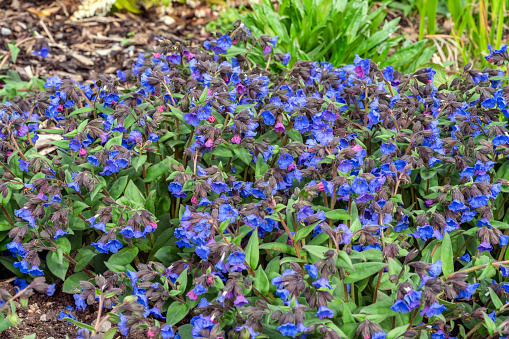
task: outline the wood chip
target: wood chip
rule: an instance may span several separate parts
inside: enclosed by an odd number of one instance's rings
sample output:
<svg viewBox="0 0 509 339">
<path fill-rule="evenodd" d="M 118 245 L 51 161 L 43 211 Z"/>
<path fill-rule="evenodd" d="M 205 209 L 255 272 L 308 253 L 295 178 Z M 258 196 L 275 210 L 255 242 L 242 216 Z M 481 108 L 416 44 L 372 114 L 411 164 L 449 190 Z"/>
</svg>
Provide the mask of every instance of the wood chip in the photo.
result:
<svg viewBox="0 0 509 339">
<path fill-rule="evenodd" d="M 75 53 L 72 54 L 72 58 L 73 57 L 77 60 L 83 64 L 88 66 L 92 66 L 94 65 L 94 61 L 89 58 L 79 54 Z"/>
</svg>

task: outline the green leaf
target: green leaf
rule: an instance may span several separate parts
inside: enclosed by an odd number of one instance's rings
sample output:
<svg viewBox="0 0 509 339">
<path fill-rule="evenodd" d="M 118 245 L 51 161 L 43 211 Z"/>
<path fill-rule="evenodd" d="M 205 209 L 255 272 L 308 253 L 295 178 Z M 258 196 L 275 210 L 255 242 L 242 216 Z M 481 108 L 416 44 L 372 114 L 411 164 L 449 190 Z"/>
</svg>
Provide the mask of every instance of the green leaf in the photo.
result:
<svg viewBox="0 0 509 339">
<path fill-rule="evenodd" d="M 189 304 L 183 304 L 177 301 L 174 301 L 168 308 L 166 316 L 167 316 L 166 322 L 171 325 L 174 326 L 180 321 L 188 314 L 189 310 Z"/>
<path fill-rule="evenodd" d="M 140 155 L 142 156 L 137 156 L 132 158 L 131 163 L 132 167 L 136 169 L 134 170 L 138 171 L 139 168 L 144 165 L 147 160 L 147 155 Z"/>
<path fill-rule="evenodd" d="M 306 245 L 302 247 L 302 249 L 308 252 L 308 253 L 321 259 L 323 259 L 325 258 L 324 253 L 329 250 L 331 250 L 331 248 L 323 246 L 311 245 Z"/>
<path fill-rule="evenodd" d="M 114 327 L 109 330 L 103 335 L 103 339 L 113 339 L 115 335 L 116 334 L 118 329 L 117 327 Z"/>
<path fill-rule="evenodd" d="M 278 243 L 264 243 L 266 244 L 262 244 L 258 247 L 261 249 L 264 249 L 277 251 L 289 254 L 296 256 L 295 248 L 292 246 L 286 244 Z"/>
<path fill-rule="evenodd" d="M 187 286 L 188 280 L 188 269 L 186 268 L 179 276 L 175 283 L 175 285 L 179 291 L 184 292 L 185 292 Z"/>
<path fill-rule="evenodd" d="M 262 267 L 259 267 L 256 271 L 254 285 L 254 287 L 262 293 L 262 295 L 266 296 L 268 294 L 270 287 L 269 281 L 267 276 L 265 272 Z"/>
<path fill-rule="evenodd" d="M 163 174 L 171 170 L 170 167 L 170 163 L 169 158 L 165 158 L 165 159 L 153 166 L 147 169 L 146 177 L 143 182 L 150 182 L 157 178 Z"/>
<path fill-rule="evenodd" d="M 255 229 L 252 234 L 248 243 L 245 249 L 246 259 L 245 259 L 249 266 L 253 269 L 254 269 L 258 266 L 259 256 L 259 240 L 258 233 L 257 229 Z"/>
<path fill-rule="evenodd" d="M 46 258 L 46 263 L 49 269 L 54 275 L 63 280 L 65 280 L 65 278 L 67 271 L 69 267 L 69 262 L 65 257 L 61 260 L 59 260 L 57 252 L 60 252 L 58 251 L 50 251 Z"/>
<path fill-rule="evenodd" d="M 385 339 L 395 339 L 399 337 L 408 330 L 408 325 L 406 324 L 395 328 L 389 332 L 387 334 L 387 338 Z"/>
<path fill-rule="evenodd" d="M 249 152 L 248 150 L 242 147 L 240 148 L 233 148 L 233 150 L 235 154 L 240 159 L 248 166 L 250 166 L 252 163 L 253 157 Z"/>
<path fill-rule="evenodd" d="M 448 278 L 449 274 L 451 274 L 454 270 L 454 258 L 451 240 L 448 232 L 444 232 L 444 237 L 442 241 L 441 249 L 441 253 L 440 257 L 443 264 L 443 265 L 442 269 L 446 279 Z"/>
<path fill-rule="evenodd" d="M 489 292 L 490 294 L 491 300 L 497 309 L 498 310 L 503 307 L 503 303 L 494 291 L 493 289 L 489 288 Z"/>
<path fill-rule="evenodd" d="M 495 324 L 491 319 L 487 313 L 483 312 L 483 315 L 485 323 L 484 325 L 488 330 L 489 334 L 493 337 L 494 334 L 497 329 L 497 328 Z"/>
<path fill-rule="evenodd" d="M 369 277 L 377 273 L 388 265 L 386 263 L 372 262 L 367 262 L 365 263 L 358 263 L 353 265 L 355 271 L 348 274 L 343 281 L 345 283 L 354 283 Z"/>
<path fill-rule="evenodd" d="M 105 144 L 104 149 L 109 150 L 112 145 L 121 145 L 122 143 L 122 135 L 121 135 L 112 138 Z"/>
<path fill-rule="evenodd" d="M 145 199 L 144 198 L 142 194 L 132 180 L 130 180 L 129 183 L 126 188 L 125 191 L 124 197 L 125 197 L 132 201 L 143 204 Z"/>
<path fill-rule="evenodd" d="M 22 338 L 25 339 L 36 339 L 36 334 L 34 333 L 35 334 L 28 335 Z"/>
<path fill-rule="evenodd" d="M 71 318 L 65 317 L 67 318 L 63 318 L 63 320 L 69 321 L 73 324 L 80 328 L 87 329 L 90 331 L 94 332 L 96 331 L 95 328 L 89 325 L 78 321 Z"/>
<path fill-rule="evenodd" d="M 338 210 L 333 210 L 326 212 L 325 213 L 326 218 L 333 220 L 349 220 L 352 218 L 351 217 L 346 210 L 340 209 L 336 209 Z"/>
<path fill-rule="evenodd" d="M 302 239 L 303 239 L 313 231 L 313 230 L 319 222 L 303 227 L 298 230 L 294 237 L 294 242 L 296 242 Z"/>
<path fill-rule="evenodd" d="M 350 256 L 344 251 L 339 251 L 339 256 L 336 258 L 335 259 L 336 266 L 340 267 L 347 268 L 354 270 L 354 267 L 351 260 Z"/>
<path fill-rule="evenodd" d="M 118 265 L 125 266 L 131 263 L 137 255 L 139 251 L 137 247 L 135 247 L 131 249 L 127 247 L 122 249 L 116 253 L 113 254 L 107 262 L 114 265 Z"/>
<path fill-rule="evenodd" d="M 115 200 L 119 198 L 122 194 L 127 185 L 128 181 L 129 181 L 129 177 L 127 175 L 121 177 L 114 181 L 112 187 L 110 188 L 108 193 L 109 193 L 111 197 Z"/>
<path fill-rule="evenodd" d="M 15 45 L 15 43 L 10 43 L 9 42 L 8 47 L 11 53 L 11 57 L 14 64 L 15 63 L 17 59 L 17 57 L 20 51 L 20 48 Z"/>
<path fill-rule="evenodd" d="M 78 272 L 68 277 L 65 281 L 63 285 L 63 292 L 66 293 L 70 294 L 81 293 L 82 290 L 80 286 L 80 281 L 85 281 L 91 278 L 86 273 L 82 272 Z"/>
</svg>

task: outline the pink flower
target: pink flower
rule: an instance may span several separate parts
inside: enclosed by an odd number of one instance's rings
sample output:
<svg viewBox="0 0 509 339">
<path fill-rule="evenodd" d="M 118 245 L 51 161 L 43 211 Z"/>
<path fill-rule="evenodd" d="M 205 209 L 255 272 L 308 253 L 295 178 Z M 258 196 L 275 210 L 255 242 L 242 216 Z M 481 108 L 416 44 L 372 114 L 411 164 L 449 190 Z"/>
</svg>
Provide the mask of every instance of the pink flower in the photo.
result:
<svg viewBox="0 0 509 339">
<path fill-rule="evenodd" d="M 233 43 L 234 45 L 238 43 L 238 41 L 239 40 L 235 39 L 232 41 L 232 45 Z"/>
<path fill-rule="evenodd" d="M 192 290 L 190 291 L 186 294 L 191 300 L 197 300 L 198 295 Z"/>
<path fill-rule="evenodd" d="M 196 196 L 194 196 L 191 198 L 191 202 L 194 204 L 197 203 L 197 199 Z"/>
<path fill-rule="evenodd" d="M 214 277 L 210 276 L 207 278 L 207 282 L 210 284 L 212 284 L 214 281 Z"/>
<path fill-rule="evenodd" d="M 216 119 L 215 118 L 215 117 L 211 115 L 211 117 L 210 115 L 208 119 L 207 119 L 210 123 L 214 123 Z"/>
<path fill-rule="evenodd" d="M 155 53 L 154 56 L 154 58 L 159 59 L 161 56 L 161 54 L 159 53 Z"/>
<path fill-rule="evenodd" d="M 287 170 L 290 171 L 294 170 L 296 166 L 293 162 L 292 164 L 288 166 Z"/>
<path fill-rule="evenodd" d="M 152 221 L 151 223 L 150 221 L 150 224 L 154 230 L 158 228 L 156 227 L 158 227 L 156 222 Z"/>
<path fill-rule="evenodd" d="M 61 112 L 63 109 L 64 108 L 62 104 L 59 104 L 58 108 L 57 109 L 58 112 Z"/>
<path fill-rule="evenodd" d="M 323 192 L 324 190 L 324 185 L 321 181 L 318 185 L 318 189 Z"/>
<path fill-rule="evenodd" d="M 272 47 L 269 45 L 268 45 L 263 49 L 263 53 L 266 54 L 270 53 L 272 51 Z"/>
<path fill-rule="evenodd" d="M 240 135 L 237 134 L 231 139 L 232 143 L 236 144 L 240 144 L 241 140 L 241 139 Z"/>
<path fill-rule="evenodd" d="M 213 93 L 211 89 L 209 89 L 207 91 L 207 95 L 209 96 L 213 94 L 211 93 Z"/>
<path fill-rule="evenodd" d="M 79 151 L 79 156 L 83 156 L 87 154 L 86 150 L 82 147 Z"/>
<path fill-rule="evenodd" d="M 205 143 L 204 147 L 205 145 L 205 147 L 210 148 L 213 146 L 213 142 L 212 139 L 208 139 Z"/>
<path fill-rule="evenodd" d="M 275 126 L 275 128 L 274 126 L 275 131 L 279 133 L 284 131 L 285 129 L 285 128 L 282 122 L 278 121 Z"/>
<path fill-rule="evenodd" d="M 362 151 L 363 149 L 361 145 L 356 145 L 352 147 L 354 148 L 353 149 L 356 153 Z"/>
<path fill-rule="evenodd" d="M 164 108 L 162 105 L 158 107 L 157 111 L 158 113 L 162 113 L 164 109 Z"/>
<path fill-rule="evenodd" d="M 147 334 L 148 338 L 149 336 L 150 338 L 155 336 L 155 333 L 151 330 L 149 329 Z"/>
</svg>

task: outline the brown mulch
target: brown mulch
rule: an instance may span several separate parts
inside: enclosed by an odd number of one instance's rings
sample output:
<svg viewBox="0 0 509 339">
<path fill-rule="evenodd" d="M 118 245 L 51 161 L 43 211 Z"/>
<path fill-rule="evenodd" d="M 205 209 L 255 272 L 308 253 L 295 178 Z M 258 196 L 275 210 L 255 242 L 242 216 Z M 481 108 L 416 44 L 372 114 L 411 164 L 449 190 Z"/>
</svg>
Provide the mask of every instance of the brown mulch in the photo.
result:
<svg viewBox="0 0 509 339">
<path fill-rule="evenodd" d="M 21 324 L 15 327 L 11 327 L 0 334 L 1 339 L 11 339 L 20 338 L 35 333 L 37 338 L 45 339 L 53 337 L 55 339 L 66 338 L 66 334 L 71 338 L 76 338 L 78 327 L 58 318 L 61 311 L 70 312 L 76 316 L 79 321 L 89 324 L 93 324 L 95 312 L 92 307 L 87 307 L 84 311 L 76 312 L 74 303 L 74 299 L 72 295 L 57 291 L 54 295 L 50 297 L 44 294 L 40 294 L 36 293 L 29 298 L 28 308 L 24 308 L 17 302 L 15 302 L 18 316 L 21 318 Z M 1 282 L 0 288 L 8 290 L 12 294 L 14 294 L 14 287 L 11 283 Z M 75 309 L 71 311 L 66 309 L 66 304 L 71 306 Z"/>
<path fill-rule="evenodd" d="M 74 80 L 91 82 L 99 74 L 115 74 L 117 69 L 127 70 L 135 61 L 139 52 L 147 51 L 148 47 L 155 45 L 154 37 L 163 36 L 175 42 L 189 41 L 192 45 L 200 44 L 211 35 L 205 31 L 205 25 L 216 18 L 217 13 L 203 2 L 194 9 L 174 2 L 168 13 L 160 14 L 153 8 L 137 16 L 127 12 L 109 14 L 105 17 L 94 17 L 73 21 L 69 19 L 82 0 L 45 0 L 41 1 L 9 0 L 0 0 L 0 56 L 9 52 L 8 43 L 35 36 L 45 39 L 31 39 L 20 46 L 21 50 L 15 63 L 9 57 L 6 67 L 0 70 L 0 74 L 5 74 L 9 68 L 17 71 L 24 81 L 36 76 L 50 76 L 57 75 L 62 78 L 73 78 Z M 49 58 L 43 59 L 31 53 L 35 50 L 39 50 L 43 44 L 50 50 Z"/>
</svg>

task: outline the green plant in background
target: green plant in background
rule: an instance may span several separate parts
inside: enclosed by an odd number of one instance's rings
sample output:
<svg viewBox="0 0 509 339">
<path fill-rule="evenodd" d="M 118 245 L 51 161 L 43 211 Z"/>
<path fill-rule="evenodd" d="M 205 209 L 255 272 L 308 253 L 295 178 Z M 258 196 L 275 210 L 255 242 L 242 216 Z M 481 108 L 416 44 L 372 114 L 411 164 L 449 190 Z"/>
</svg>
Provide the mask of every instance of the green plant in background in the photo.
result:
<svg viewBox="0 0 509 339">
<path fill-rule="evenodd" d="M 28 96 L 33 96 L 36 91 L 43 90 L 45 81 L 37 77 L 33 77 L 30 81 L 23 81 L 17 72 L 13 70 L 9 70 L 6 75 L 0 75 L 0 102 L 3 102 L 7 100 L 11 100 L 15 97 L 18 96 L 24 99 Z"/>
<path fill-rule="evenodd" d="M 205 26 L 206 30 L 210 32 L 215 31 L 220 31 L 223 33 L 237 20 L 243 11 L 246 9 L 242 7 L 240 8 L 226 8 L 221 14 L 216 21 L 211 21 Z M 215 10 L 216 6 L 212 4 L 212 9 Z"/>
<path fill-rule="evenodd" d="M 419 34 L 419 39 L 430 38 L 437 33 L 445 33 L 454 41 L 461 56 L 463 66 L 469 62 L 473 62 L 476 67 L 481 67 L 488 66 L 488 62 L 480 56 L 487 52 L 486 47 L 489 43 L 494 48 L 499 48 L 504 44 L 502 40 L 504 27 L 503 24 L 506 17 L 505 10 L 509 3 L 507 0 L 494 0 L 490 1 L 482 0 L 449 0 L 445 1 L 431 0 L 419 0 L 415 2 L 420 17 Z M 440 9 L 447 9 L 442 13 L 451 23 L 451 27 L 450 32 L 440 32 L 436 29 L 442 26 L 438 21 L 437 13 L 441 13 Z"/>
<path fill-rule="evenodd" d="M 392 65 L 400 70 L 415 69 L 423 63 L 428 62 L 434 51 L 424 39 L 412 45 L 400 35 L 396 34 L 399 28 L 399 18 L 390 21 L 386 20 L 385 5 L 372 12 L 370 2 L 366 0 L 360 1 L 338 0 L 280 0 L 277 8 L 268 0 L 263 0 L 261 5 L 252 4 L 253 10 L 240 17 L 247 27 L 256 35 L 262 34 L 279 35 L 278 49 L 282 52 L 290 52 L 294 60 L 316 60 L 330 62 L 336 66 L 352 63 L 356 54 L 364 58 L 368 58 L 383 65 Z"/>
</svg>

